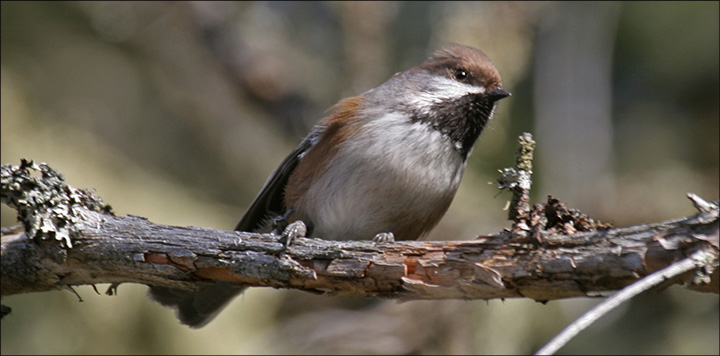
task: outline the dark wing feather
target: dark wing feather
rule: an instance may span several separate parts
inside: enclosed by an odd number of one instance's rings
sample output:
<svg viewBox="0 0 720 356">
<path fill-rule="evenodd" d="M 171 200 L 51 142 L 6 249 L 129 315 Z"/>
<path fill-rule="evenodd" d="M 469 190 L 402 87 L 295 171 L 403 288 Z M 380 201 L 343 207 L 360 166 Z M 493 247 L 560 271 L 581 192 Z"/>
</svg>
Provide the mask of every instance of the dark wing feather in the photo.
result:
<svg viewBox="0 0 720 356">
<path fill-rule="evenodd" d="M 266 219 L 275 217 L 284 213 L 286 209 L 284 205 L 284 190 L 290 176 L 307 151 L 316 143 L 320 136 L 325 130 L 325 126 L 317 125 L 292 152 L 284 159 L 280 165 L 270 176 L 236 227 L 235 231 L 253 231 L 262 226 Z"/>
<path fill-rule="evenodd" d="M 178 317 L 182 323 L 195 328 L 201 327 L 213 319 L 228 303 L 245 289 L 225 284 L 213 284 L 202 288 L 198 291 L 191 291 L 155 286 L 151 286 L 150 295 L 153 299 L 163 305 L 176 309 Z M 268 179 L 260 192 L 235 229 L 241 231 L 252 231 L 262 226 L 266 219 L 284 213 L 284 190 L 290 176 L 296 166 L 325 130 L 325 126 L 316 126 L 314 130 L 290 153 Z"/>
</svg>

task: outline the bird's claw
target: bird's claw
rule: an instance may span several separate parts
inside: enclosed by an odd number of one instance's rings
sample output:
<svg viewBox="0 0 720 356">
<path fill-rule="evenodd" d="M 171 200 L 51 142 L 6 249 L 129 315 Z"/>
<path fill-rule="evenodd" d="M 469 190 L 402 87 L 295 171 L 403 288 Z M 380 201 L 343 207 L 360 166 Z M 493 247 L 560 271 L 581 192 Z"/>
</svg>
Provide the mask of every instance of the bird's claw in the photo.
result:
<svg viewBox="0 0 720 356">
<path fill-rule="evenodd" d="M 305 237 L 307 232 L 307 228 L 304 222 L 300 220 L 297 220 L 286 227 L 282 234 L 281 240 L 284 243 L 286 250 L 292 242 L 298 237 Z"/>
<path fill-rule="evenodd" d="M 395 241 L 394 234 L 391 232 L 383 232 L 375 235 L 372 239 L 373 242 L 380 243 L 394 243 Z"/>
</svg>

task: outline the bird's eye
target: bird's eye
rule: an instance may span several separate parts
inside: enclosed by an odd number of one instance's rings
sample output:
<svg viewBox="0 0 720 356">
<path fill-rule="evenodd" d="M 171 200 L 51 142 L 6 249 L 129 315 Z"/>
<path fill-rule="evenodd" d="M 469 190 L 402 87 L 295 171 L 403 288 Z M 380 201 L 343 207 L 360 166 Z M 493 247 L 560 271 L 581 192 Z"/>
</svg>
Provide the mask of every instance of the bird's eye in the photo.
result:
<svg viewBox="0 0 720 356">
<path fill-rule="evenodd" d="M 453 75 L 454 79 L 459 81 L 463 81 L 467 80 L 468 76 L 468 74 L 466 70 L 459 68 L 460 69 L 456 69 Z"/>
</svg>

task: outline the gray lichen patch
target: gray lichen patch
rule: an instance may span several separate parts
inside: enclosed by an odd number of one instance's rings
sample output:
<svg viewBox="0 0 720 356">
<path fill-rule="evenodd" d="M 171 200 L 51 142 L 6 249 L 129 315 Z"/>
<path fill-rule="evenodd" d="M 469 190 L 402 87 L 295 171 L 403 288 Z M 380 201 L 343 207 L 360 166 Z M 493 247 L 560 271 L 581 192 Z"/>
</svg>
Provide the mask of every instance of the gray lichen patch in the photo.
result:
<svg viewBox="0 0 720 356">
<path fill-rule="evenodd" d="M 67 185 L 65 181 L 65 177 L 44 163 L 37 164 L 23 159 L 20 166 L 2 165 L 1 178 L 1 201 L 18 211 L 18 219 L 23 225 L 29 237 L 45 240 L 55 240 L 65 244 L 68 249 L 72 247 L 72 239 L 75 235 L 73 227 L 79 218 L 79 208 L 111 214 L 111 207 L 103 202 L 92 190 L 77 189 Z"/>
</svg>

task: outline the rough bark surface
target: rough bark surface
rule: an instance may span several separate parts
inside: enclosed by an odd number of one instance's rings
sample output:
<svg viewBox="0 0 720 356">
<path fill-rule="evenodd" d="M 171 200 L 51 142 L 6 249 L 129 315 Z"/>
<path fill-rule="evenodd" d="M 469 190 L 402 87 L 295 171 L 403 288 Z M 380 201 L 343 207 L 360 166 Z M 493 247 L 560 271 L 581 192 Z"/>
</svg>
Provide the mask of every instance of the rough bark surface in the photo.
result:
<svg viewBox="0 0 720 356">
<path fill-rule="evenodd" d="M 350 294 L 403 299 L 480 299 L 524 297 L 541 301 L 580 296 L 599 296 L 618 290 L 701 249 L 709 251 L 711 258 L 695 271 L 667 283 L 681 283 L 695 290 L 718 293 L 718 204 L 706 204 L 696 216 L 654 224 L 568 234 L 547 231 L 533 234 L 507 231 L 466 241 L 406 241 L 386 244 L 367 241 L 335 241 L 299 238 L 287 250 L 275 235 L 227 231 L 196 227 L 179 227 L 156 224 L 140 217 L 111 215 L 109 208 L 90 193 L 64 185 L 50 194 L 20 194 L 24 190 L 41 186 L 35 181 L 55 177 L 49 167 L 25 162 L 19 167 L 3 167 L 3 201 L 21 211 L 37 210 L 44 220 L 32 217 L 24 229 L 4 230 L 2 238 L 2 295 L 53 290 L 67 286 L 101 283 L 136 283 L 193 289 L 204 283 L 233 283 L 238 285 L 297 289 L 334 295 Z M 42 171 L 43 178 L 33 178 L 28 172 L 33 166 Z M 33 201 L 28 196 L 53 197 Z M 50 217 L 44 215 L 43 210 L 56 212 Z"/>
</svg>

